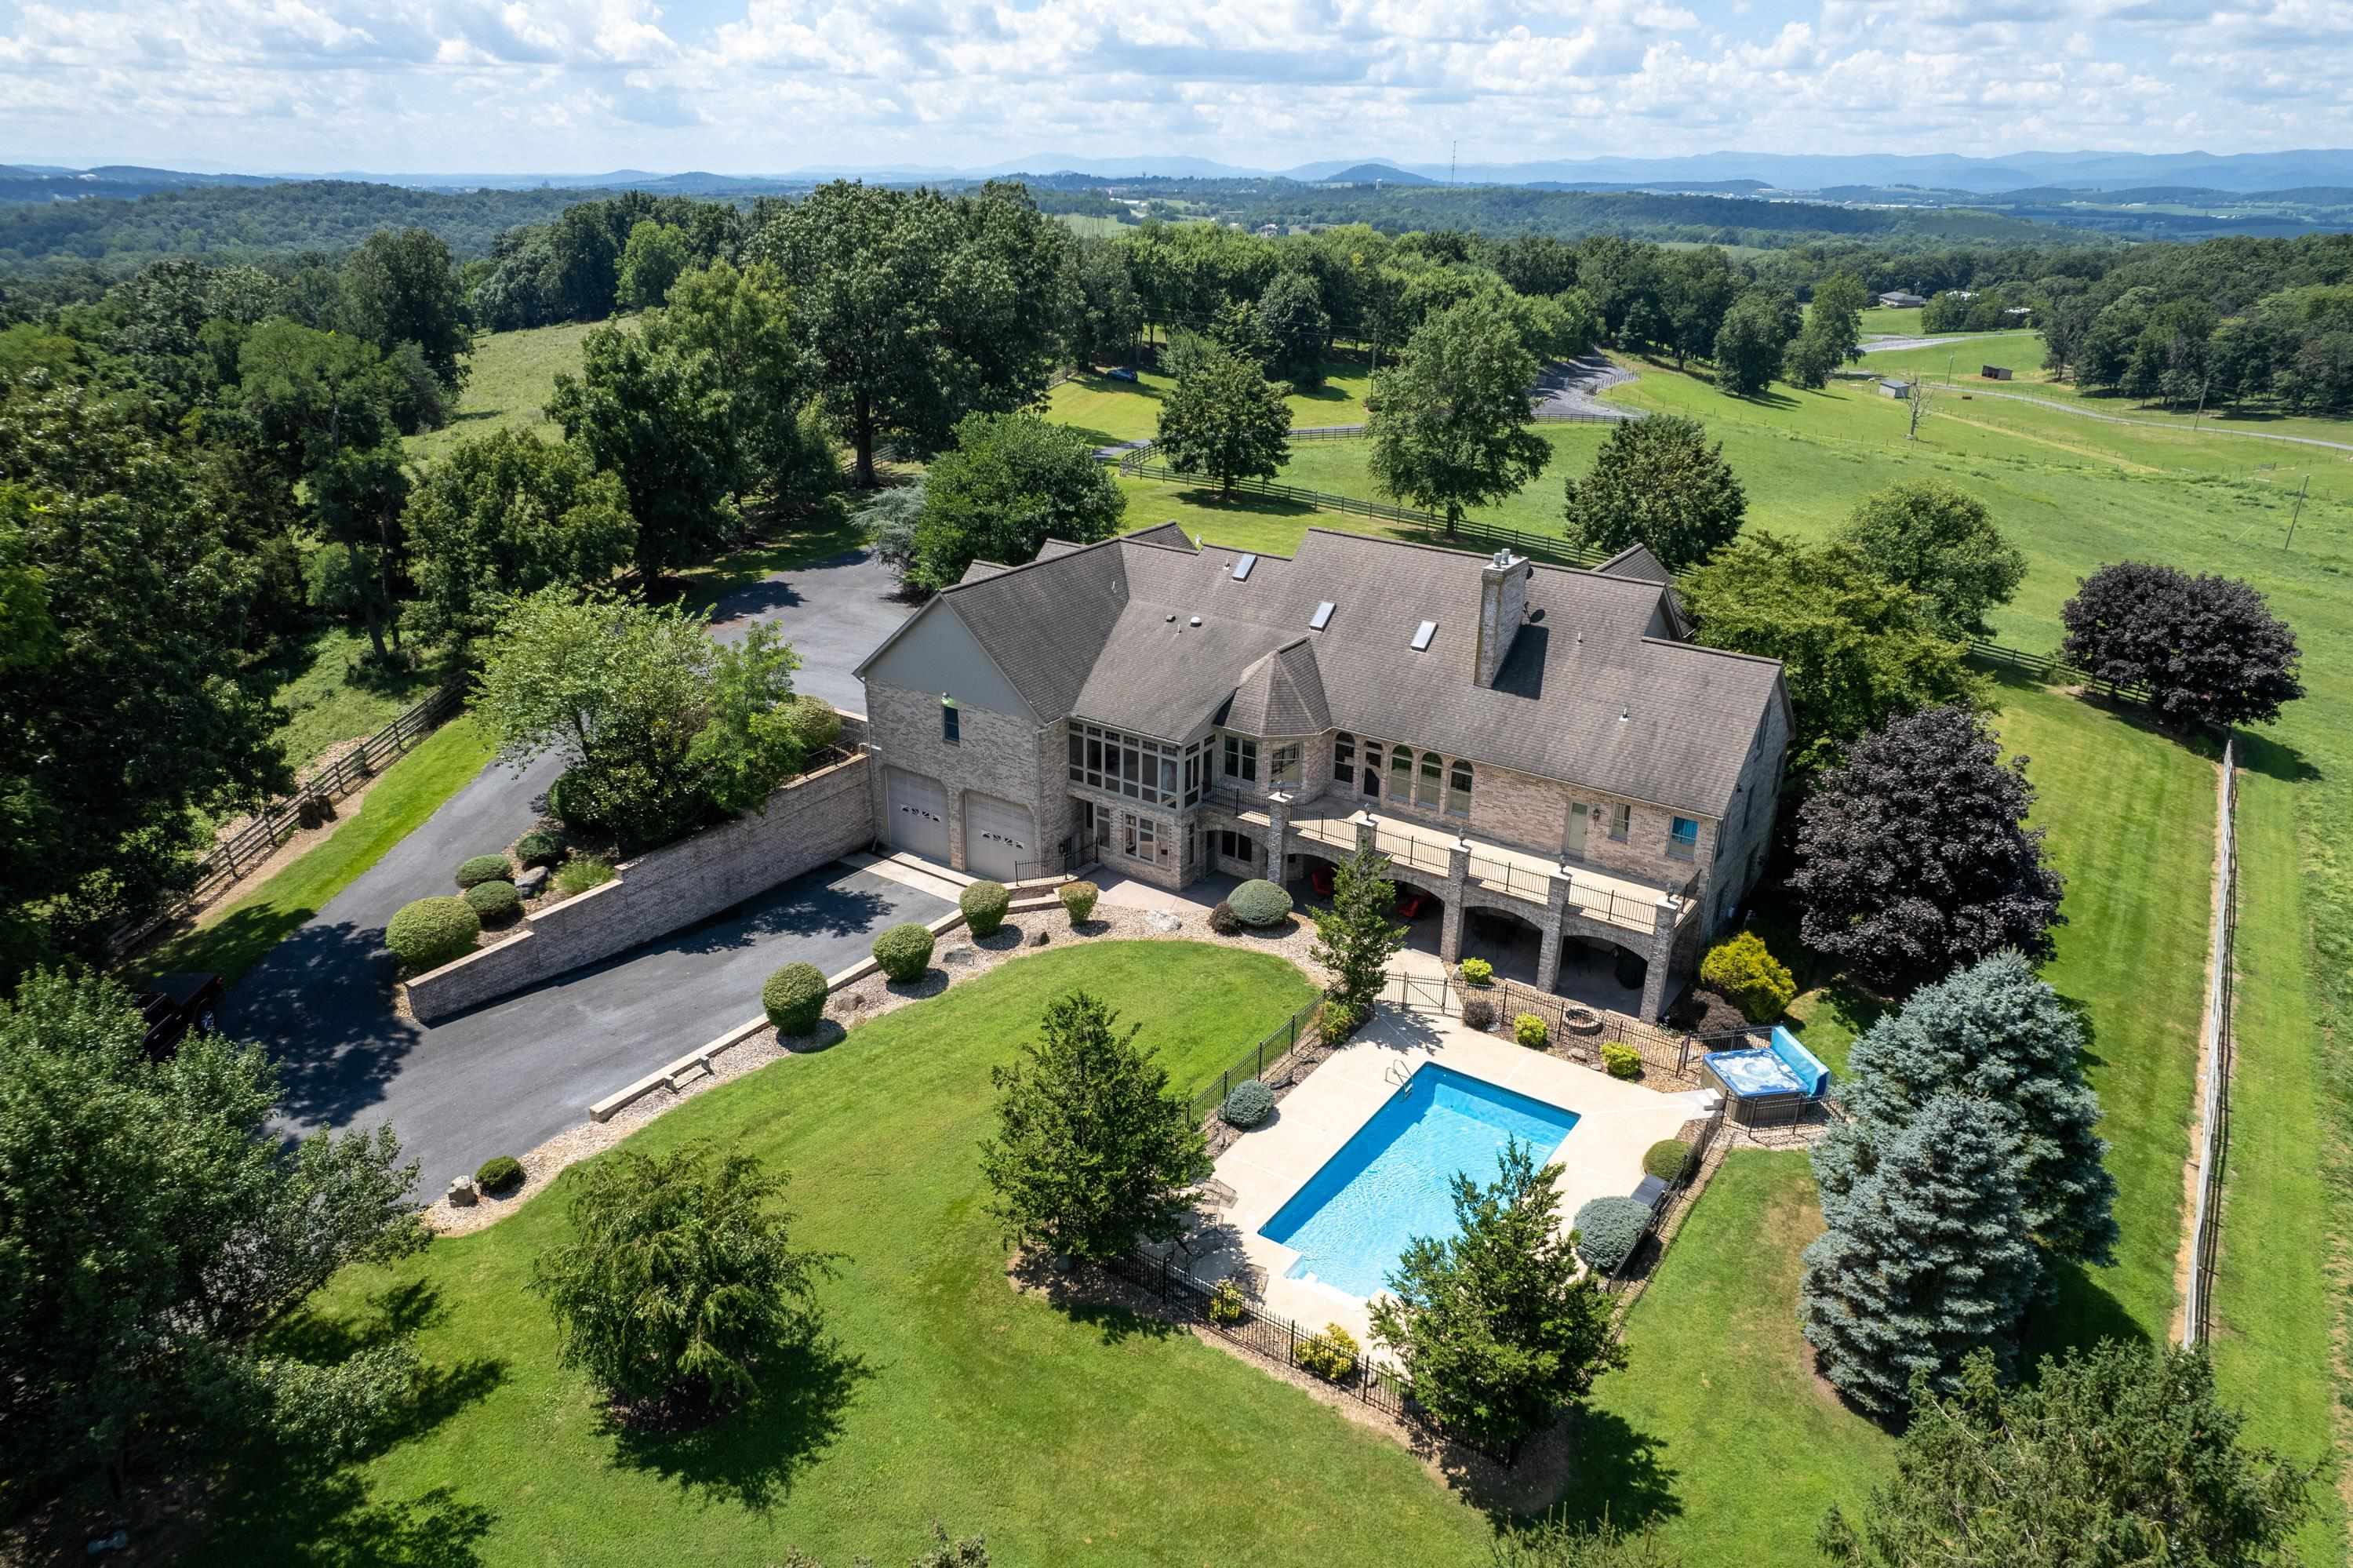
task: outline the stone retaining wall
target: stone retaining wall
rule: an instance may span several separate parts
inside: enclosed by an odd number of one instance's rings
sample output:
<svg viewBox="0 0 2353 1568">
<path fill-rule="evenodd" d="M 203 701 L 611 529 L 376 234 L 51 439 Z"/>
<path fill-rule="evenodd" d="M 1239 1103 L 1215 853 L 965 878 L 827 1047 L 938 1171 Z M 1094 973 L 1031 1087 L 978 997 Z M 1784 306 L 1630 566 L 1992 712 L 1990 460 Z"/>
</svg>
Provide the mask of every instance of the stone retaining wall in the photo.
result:
<svg viewBox="0 0 2353 1568">
<path fill-rule="evenodd" d="M 750 813 L 621 864 L 614 880 L 526 916 L 519 928 L 503 939 L 406 983 L 409 1007 L 427 1025 L 703 919 L 825 863 L 868 845 L 875 838 L 868 779 L 870 758 L 861 752 L 847 761 L 795 780 L 771 795 L 764 813 Z"/>
</svg>

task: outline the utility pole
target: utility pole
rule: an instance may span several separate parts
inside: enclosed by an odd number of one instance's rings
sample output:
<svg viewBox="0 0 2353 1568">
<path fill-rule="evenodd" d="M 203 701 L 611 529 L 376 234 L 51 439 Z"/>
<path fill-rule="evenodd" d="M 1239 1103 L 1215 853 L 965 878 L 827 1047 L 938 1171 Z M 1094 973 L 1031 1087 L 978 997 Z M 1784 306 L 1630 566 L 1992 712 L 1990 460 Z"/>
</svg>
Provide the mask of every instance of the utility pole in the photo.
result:
<svg viewBox="0 0 2353 1568">
<path fill-rule="evenodd" d="M 1955 365 L 1957 361 L 1957 350 L 1952 355 L 1948 355 L 1948 361 L 1947 383 L 1948 387 L 1952 384 Z"/>
<path fill-rule="evenodd" d="M 1451 188 L 1455 185 L 1459 151 L 1459 138 L 1450 143 L 1450 169 L 1448 184 Z"/>
<path fill-rule="evenodd" d="M 2197 408 L 2193 415 L 2193 432 L 2195 432 L 2202 417 L 2202 408 L 2207 397 L 2209 380 L 2201 377 L 2200 393 Z"/>
<path fill-rule="evenodd" d="M 2295 500 L 2289 528 L 2283 549 L 2292 549 L 2294 535 L 2300 516 L 2301 504 L 2308 490 L 2309 477 L 2307 473 Z"/>
</svg>

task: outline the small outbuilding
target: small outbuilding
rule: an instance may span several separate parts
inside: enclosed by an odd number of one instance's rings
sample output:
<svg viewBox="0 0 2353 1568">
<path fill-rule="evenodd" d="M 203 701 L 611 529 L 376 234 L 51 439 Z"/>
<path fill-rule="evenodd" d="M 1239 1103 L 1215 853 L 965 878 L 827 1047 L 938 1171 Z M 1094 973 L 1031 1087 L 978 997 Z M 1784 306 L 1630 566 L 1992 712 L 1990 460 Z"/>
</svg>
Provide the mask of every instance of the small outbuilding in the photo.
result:
<svg viewBox="0 0 2353 1568">
<path fill-rule="evenodd" d="M 1990 365 L 1986 365 L 1981 367 L 1981 376 L 1984 379 L 2001 381 L 2009 381 L 2014 378 L 2014 372 L 2011 367 Z"/>
<path fill-rule="evenodd" d="M 1899 400 L 1908 400 L 1911 395 L 1911 385 L 1902 380 L 1891 378 L 1882 378 L 1878 384 L 1878 391 L 1881 396 Z"/>
<path fill-rule="evenodd" d="M 1878 303 L 1883 307 L 1904 309 L 1920 308 L 1927 302 L 1926 298 L 1918 294 L 1901 291 L 1882 292 L 1878 297 Z"/>
</svg>

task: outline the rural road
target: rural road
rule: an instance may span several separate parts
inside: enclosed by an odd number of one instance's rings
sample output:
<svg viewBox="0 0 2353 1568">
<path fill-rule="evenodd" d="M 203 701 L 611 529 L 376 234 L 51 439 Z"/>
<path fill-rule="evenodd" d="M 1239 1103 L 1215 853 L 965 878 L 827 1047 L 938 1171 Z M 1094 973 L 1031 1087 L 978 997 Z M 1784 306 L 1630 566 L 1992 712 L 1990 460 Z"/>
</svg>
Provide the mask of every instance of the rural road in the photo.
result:
<svg viewBox="0 0 2353 1568">
<path fill-rule="evenodd" d="M 1578 359 L 1546 365 L 1540 376 L 1535 407 L 1539 418 L 1625 419 L 1642 418 L 1644 410 L 1599 401 L 1598 394 L 1609 387 L 1637 379 L 1636 375 L 1597 353 Z"/>
<path fill-rule="evenodd" d="M 518 1153 L 582 1118 L 587 1104 L 756 1012 L 758 979 L 790 958 L 823 958 L 864 951 L 872 932 L 902 918 L 935 918 L 946 906 L 892 885 L 823 869 L 710 923 L 430 1029 L 394 1015 L 392 960 L 381 945 L 384 922 L 407 901 L 452 891 L 451 872 L 462 858 L 504 846 L 532 825 L 562 762 L 544 756 L 519 771 L 496 761 L 239 980 L 224 1004 L 224 1023 L 234 1035 L 263 1042 L 280 1063 L 287 1088 L 280 1110 L 287 1131 L 371 1126 L 389 1116 L 410 1153 L 427 1162 L 418 1195 L 426 1201 L 491 1153 Z M 726 640 L 762 621 L 776 624 L 802 657 L 794 687 L 859 712 L 865 703 L 852 669 L 908 612 L 886 570 L 862 551 L 778 574 L 724 597 L 712 610 L 714 635 Z"/>
</svg>

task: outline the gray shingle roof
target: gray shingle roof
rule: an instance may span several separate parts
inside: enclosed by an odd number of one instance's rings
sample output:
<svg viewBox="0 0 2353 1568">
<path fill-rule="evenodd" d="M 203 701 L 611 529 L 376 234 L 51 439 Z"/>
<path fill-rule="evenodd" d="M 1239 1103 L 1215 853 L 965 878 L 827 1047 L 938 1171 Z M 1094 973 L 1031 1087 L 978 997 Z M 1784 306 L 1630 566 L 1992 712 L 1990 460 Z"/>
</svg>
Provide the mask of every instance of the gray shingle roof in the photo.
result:
<svg viewBox="0 0 2353 1568">
<path fill-rule="evenodd" d="M 1779 664 L 1701 648 L 1656 634 L 1676 625 L 1662 586 L 1622 576 L 1538 566 L 1530 576 L 1526 618 L 1492 688 L 1472 680 L 1483 556 L 1311 528 L 1295 557 L 1262 556 L 1246 582 L 1232 579 L 1232 549 L 1176 547 L 1133 535 L 955 587 L 943 596 L 1042 717 L 1071 714 L 1170 739 L 1190 739 L 1230 697 L 1229 726 L 1264 735 L 1313 733 L 1331 726 L 1715 818 L 1725 815 L 1754 733 L 1778 692 Z M 1428 652 L 1411 652 L 1409 641 L 1422 620 L 1439 623 Z M 1324 632 L 1307 630 L 1315 605 L 1328 599 L 1337 606 Z"/>
<path fill-rule="evenodd" d="M 1672 583 L 1672 576 L 1647 546 L 1638 542 L 1629 546 L 1592 568 L 1597 574 L 1662 585 Z"/>
</svg>

